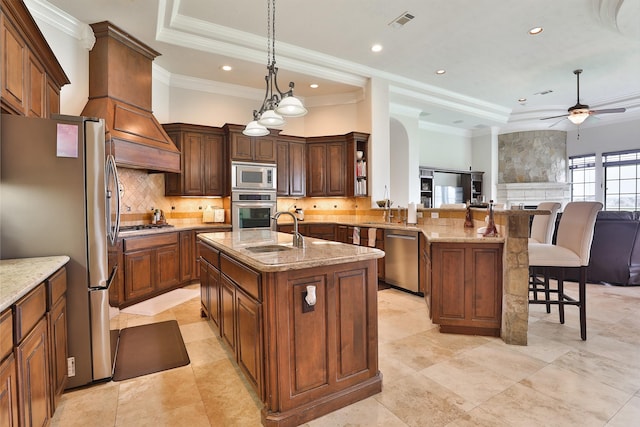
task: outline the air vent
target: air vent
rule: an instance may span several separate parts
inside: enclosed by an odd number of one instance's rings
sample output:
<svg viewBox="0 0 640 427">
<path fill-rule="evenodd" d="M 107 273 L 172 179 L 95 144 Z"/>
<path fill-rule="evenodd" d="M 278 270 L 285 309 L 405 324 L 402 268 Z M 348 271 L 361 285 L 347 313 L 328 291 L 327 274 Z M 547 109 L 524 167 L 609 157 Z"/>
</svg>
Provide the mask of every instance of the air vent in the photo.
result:
<svg viewBox="0 0 640 427">
<path fill-rule="evenodd" d="M 416 17 L 408 12 L 405 12 L 399 16 L 388 24 L 390 26 L 393 28 L 400 28 Z"/>
<path fill-rule="evenodd" d="M 553 92 L 554 91 L 549 89 L 547 90 L 542 91 L 535 93 L 533 94 L 535 95 L 545 95 Z"/>
</svg>

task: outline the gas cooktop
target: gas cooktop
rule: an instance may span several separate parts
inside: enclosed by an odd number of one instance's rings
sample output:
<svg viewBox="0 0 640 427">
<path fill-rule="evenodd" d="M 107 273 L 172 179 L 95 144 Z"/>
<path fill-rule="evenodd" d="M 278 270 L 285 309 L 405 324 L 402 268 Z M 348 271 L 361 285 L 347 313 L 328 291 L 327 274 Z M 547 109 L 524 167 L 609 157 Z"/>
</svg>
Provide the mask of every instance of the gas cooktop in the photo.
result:
<svg viewBox="0 0 640 427">
<path fill-rule="evenodd" d="M 141 230 L 154 229 L 170 227 L 174 227 L 173 225 L 169 224 L 138 224 L 140 225 L 135 225 L 121 226 L 120 229 L 121 232 L 130 231 Z"/>
</svg>

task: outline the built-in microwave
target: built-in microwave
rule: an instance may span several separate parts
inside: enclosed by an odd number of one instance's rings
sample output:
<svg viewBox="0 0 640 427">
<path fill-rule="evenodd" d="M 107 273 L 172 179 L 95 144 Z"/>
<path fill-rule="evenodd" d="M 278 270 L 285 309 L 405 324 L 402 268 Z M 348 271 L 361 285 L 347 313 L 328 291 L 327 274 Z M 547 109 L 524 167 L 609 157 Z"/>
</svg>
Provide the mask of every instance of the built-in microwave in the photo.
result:
<svg viewBox="0 0 640 427">
<path fill-rule="evenodd" d="M 276 166 L 273 164 L 247 163 L 237 162 L 232 162 L 232 189 L 243 189 L 276 190 Z"/>
</svg>

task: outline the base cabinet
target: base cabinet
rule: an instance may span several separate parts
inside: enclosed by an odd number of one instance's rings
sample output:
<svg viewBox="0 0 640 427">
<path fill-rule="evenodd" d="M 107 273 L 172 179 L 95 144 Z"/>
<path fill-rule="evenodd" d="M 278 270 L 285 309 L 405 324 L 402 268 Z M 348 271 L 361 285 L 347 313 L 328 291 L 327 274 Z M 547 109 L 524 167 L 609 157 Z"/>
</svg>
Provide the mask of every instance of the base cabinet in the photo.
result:
<svg viewBox="0 0 640 427">
<path fill-rule="evenodd" d="M 50 420 L 50 401 L 51 395 L 49 379 L 49 350 L 46 318 L 42 317 L 33 329 L 16 348 L 16 353 L 18 373 L 18 383 L 20 418 L 20 425 L 27 426 L 46 426 Z"/>
<path fill-rule="evenodd" d="M 431 243 L 431 278 L 432 282 L 430 312 L 433 323 L 440 325 L 440 332 L 464 333 L 469 334 L 499 336 L 501 324 L 502 278 L 502 244 L 437 243 Z"/>
<path fill-rule="evenodd" d="M 67 302 L 66 298 L 67 280 L 66 269 L 60 269 L 56 273 L 46 280 L 47 300 L 47 315 L 50 357 L 49 363 L 50 367 L 51 387 L 51 416 L 52 416 L 66 386 L 68 378 L 67 358 L 68 356 L 67 341 Z"/>
<path fill-rule="evenodd" d="M 7 427 L 18 426 L 18 416 L 19 418 L 18 407 L 17 376 L 15 359 L 12 353 L 7 358 L 0 363 L 0 426 Z"/>
</svg>

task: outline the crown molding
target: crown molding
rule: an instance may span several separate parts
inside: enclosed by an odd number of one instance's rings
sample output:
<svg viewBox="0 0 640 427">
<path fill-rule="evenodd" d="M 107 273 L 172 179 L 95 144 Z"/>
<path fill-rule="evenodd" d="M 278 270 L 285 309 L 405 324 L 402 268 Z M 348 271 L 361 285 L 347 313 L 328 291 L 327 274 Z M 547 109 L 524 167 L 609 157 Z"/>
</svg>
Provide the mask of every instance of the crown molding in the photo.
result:
<svg viewBox="0 0 640 427">
<path fill-rule="evenodd" d="M 81 42 L 84 48 L 90 51 L 95 43 L 95 37 L 90 26 L 78 20 L 72 16 L 52 5 L 46 1 L 40 0 L 23 0 L 32 15 L 39 20 L 46 23 Z"/>
</svg>

